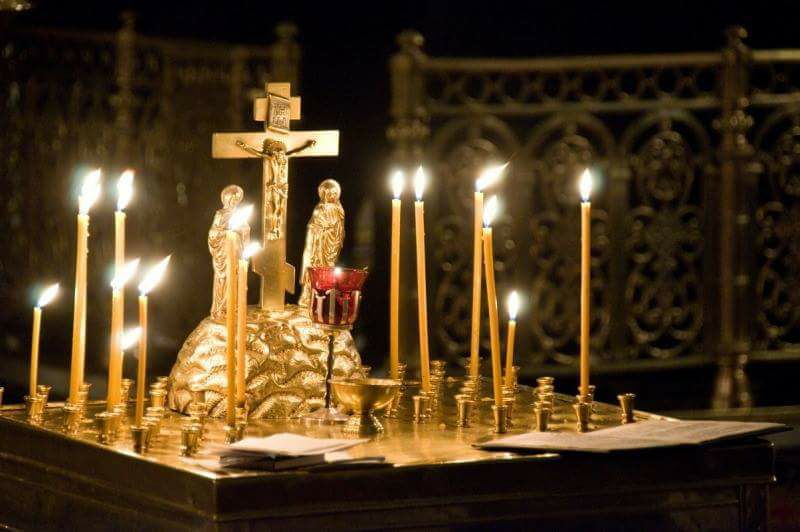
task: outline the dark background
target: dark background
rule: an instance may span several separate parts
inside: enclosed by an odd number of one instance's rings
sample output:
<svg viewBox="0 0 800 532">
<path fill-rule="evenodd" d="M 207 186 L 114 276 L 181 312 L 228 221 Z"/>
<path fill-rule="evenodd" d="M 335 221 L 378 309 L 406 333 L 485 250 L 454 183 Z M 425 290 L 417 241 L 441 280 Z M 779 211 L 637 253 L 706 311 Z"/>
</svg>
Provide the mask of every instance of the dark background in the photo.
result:
<svg viewBox="0 0 800 532">
<path fill-rule="evenodd" d="M 137 12 L 136 31 L 148 35 L 247 44 L 270 44 L 275 23 L 286 20 L 297 23 L 301 48 L 301 90 L 304 118 L 296 129 L 341 129 L 340 157 L 294 162 L 292 169 L 292 203 L 290 211 L 290 261 L 299 267 L 304 225 L 314 205 L 316 183 L 328 176 L 340 181 L 344 190 L 343 200 L 348 217 L 348 235 L 341 263 L 349 265 L 366 257 L 353 251 L 354 218 L 366 198 L 375 201 L 375 245 L 370 263 L 373 274 L 367 288 L 367 309 L 359 326 L 360 344 L 365 361 L 377 368 L 386 361 L 387 329 L 386 309 L 389 195 L 387 182 L 389 151 L 384 132 L 388 124 L 389 84 L 387 61 L 396 48 L 395 37 L 402 29 L 413 28 L 425 35 L 425 51 L 434 56 L 493 56 L 526 57 L 579 54 L 665 52 L 720 49 L 724 42 L 723 30 L 731 24 L 742 24 L 751 32 L 747 42 L 754 48 L 800 47 L 796 22 L 800 13 L 798 2 L 640 2 L 636 4 L 613 2 L 398 2 L 394 3 L 197 1 L 193 2 L 124 2 L 106 1 L 72 2 L 52 0 L 35 2 L 35 9 L 15 16 L 24 25 L 115 31 L 120 25 L 119 14 L 126 9 Z M 173 361 L 164 353 L 153 357 L 156 374 L 165 374 Z M 21 343 L 27 342 L 29 316 L 20 318 Z M 64 314 L 70 314 L 71 290 L 65 291 Z M 176 337 L 172 352 L 176 352 L 182 339 Z"/>
</svg>

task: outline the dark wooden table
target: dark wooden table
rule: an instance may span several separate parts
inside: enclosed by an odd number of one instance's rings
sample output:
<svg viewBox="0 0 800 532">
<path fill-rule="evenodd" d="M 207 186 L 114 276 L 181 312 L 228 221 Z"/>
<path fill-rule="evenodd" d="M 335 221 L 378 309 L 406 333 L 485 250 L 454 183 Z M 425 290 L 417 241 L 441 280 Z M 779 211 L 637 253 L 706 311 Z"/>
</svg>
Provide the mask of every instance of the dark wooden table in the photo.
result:
<svg viewBox="0 0 800 532">
<path fill-rule="evenodd" d="M 145 457 L 132 453 L 127 437 L 110 447 L 96 444 L 91 422 L 79 438 L 59 433 L 61 414 L 57 404 L 49 409 L 43 427 L 27 424 L 21 407 L 4 407 L 0 416 L 0 525 L 21 529 L 128 530 L 191 530 L 450 528 L 597 530 L 756 530 L 766 529 L 768 485 L 773 481 L 773 448 L 768 441 L 753 439 L 717 445 L 663 449 L 602 455 L 568 454 L 519 455 L 478 451 L 470 444 L 491 436 L 487 412 L 482 413 L 484 423 L 468 430 L 452 427 L 452 393 L 449 389 L 441 419 L 424 426 L 412 425 L 406 420 L 386 421 L 386 435 L 352 450 L 355 455 L 384 454 L 395 467 L 345 471 L 243 472 L 221 475 L 178 458 L 178 414 L 167 415 L 161 440 Z M 247 433 L 254 435 L 290 430 L 315 435 L 336 434 L 336 429 L 308 428 L 298 422 L 252 422 Z M 567 396 L 558 396 L 556 430 L 572 430 L 574 423 Z M 515 408 L 516 432 L 530 426 L 529 397 L 522 393 Z M 599 427 L 615 424 L 620 412 L 613 406 L 597 404 L 594 421 Z M 208 440 L 221 439 L 221 425 L 211 422 Z M 102 410 L 102 404 L 94 404 L 89 410 Z"/>
</svg>

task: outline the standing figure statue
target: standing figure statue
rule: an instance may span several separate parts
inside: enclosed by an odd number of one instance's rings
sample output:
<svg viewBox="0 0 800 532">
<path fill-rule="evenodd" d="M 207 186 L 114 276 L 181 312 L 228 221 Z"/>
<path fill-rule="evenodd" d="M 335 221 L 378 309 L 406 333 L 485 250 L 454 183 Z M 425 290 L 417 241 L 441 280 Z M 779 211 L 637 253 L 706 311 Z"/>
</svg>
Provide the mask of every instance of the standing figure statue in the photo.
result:
<svg viewBox="0 0 800 532">
<path fill-rule="evenodd" d="M 302 307 L 309 307 L 311 300 L 311 287 L 308 267 L 334 266 L 342 249 L 344 238 L 344 210 L 340 202 L 341 192 L 340 184 L 332 179 L 326 179 L 319 185 L 318 190 L 320 201 L 314 209 L 307 226 L 307 232 L 302 261 L 302 267 L 300 280 L 303 287 L 298 305 Z"/>
<path fill-rule="evenodd" d="M 280 239 L 285 218 L 285 209 L 288 192 L 288 171 L 286 146 L 282 142 L 271 139 L 265 139 L 262 151 L 240 140 L 236 144 L 246 152 L 259 157 L 265 160 L 265 166 L 269 171 L 265 173 L 264 196 L 265 234 L 264 238 L 268 240 L 275 240 Z"/>
<path fill-rule="evenodd" d="M 221 195 L 222 208 L 216 211 L 208 236 L 208 246 L 211 255 L 214 275 L 213 282 L 213 297 L 211 311 L 211 319 L 217 322 L 224 322 L 226 317 L 227 260 L 225 246 L 225 240 L 230 218 L 243 199 L 243 189 L 236 185 L 229 185 L 222 190 Z M 245 223 L 237 231 L 240 235 L 240 241 L 243 247 L 247 245 L 249 238 L 249 225 Z"/>
</svg>

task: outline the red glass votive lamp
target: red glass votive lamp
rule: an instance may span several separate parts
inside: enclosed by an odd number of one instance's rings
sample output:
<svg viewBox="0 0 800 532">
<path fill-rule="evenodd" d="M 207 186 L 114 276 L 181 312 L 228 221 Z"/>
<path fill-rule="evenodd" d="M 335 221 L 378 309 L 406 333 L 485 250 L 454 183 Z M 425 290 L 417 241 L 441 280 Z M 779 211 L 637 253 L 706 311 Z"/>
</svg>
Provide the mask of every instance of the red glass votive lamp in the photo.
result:
<svg viewBox="0 0 800 532">
<path fill-rule="evenodd" d="M 357 318 L 361 302 L 361 289 L 368 275 L 368 270 L 336 267 L 310 267 L 309 272 L 312 290 L 311 311 L 312 322 L 329 327 L 350 328 Z"/>
</svg>

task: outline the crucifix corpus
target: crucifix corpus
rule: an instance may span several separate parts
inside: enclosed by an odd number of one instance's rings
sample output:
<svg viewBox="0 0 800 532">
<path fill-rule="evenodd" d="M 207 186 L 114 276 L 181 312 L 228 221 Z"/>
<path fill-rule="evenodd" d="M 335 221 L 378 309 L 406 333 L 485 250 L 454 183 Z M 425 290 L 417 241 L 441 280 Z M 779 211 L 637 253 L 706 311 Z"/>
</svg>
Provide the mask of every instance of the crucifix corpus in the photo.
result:
<svg viewBox="0 0 800 532">
<path fill-rule="evenodd" d="M 284 310 L 285 292 L 294 294 L 295 284 L 295 268 L 286 262 L 286 210 L 289 189 L 288 176 L 288 159 L 293 157 L 338 156 L 339 130 L 313 131 L 290 131 L 290 121 L 300 119 L 301 97 L 292 97 L 290 83 L 267 83 L 265 97 L 257 98 L 254 103 L 254 120 L 264 122 L 264 132 L 228 133 L 215 133 L 212 138 L 212 158 L 261 158 L 263 166 L 262 201 L 262 228 L 263 250 L 253 258 L 253 269 L 261 278 L 260 306 L 265 310 Z"/>
</svg>

